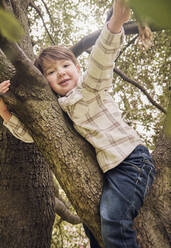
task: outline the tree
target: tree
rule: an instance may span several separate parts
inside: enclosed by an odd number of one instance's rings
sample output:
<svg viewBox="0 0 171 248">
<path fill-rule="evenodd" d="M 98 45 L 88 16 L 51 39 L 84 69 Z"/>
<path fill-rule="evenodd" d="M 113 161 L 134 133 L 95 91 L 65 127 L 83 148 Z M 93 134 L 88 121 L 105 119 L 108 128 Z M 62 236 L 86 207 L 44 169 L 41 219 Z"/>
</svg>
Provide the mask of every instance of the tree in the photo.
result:
<svg viewBox="0 0 171 248">
<path fill-rule="evenodd" d="M 24 247 L 49 247 L 51 229 L 54 218 L 54 199 L 51 175 L 49 169 L 49 165 L 54 172 L 58 180 L 81 219 L 86 223 L 93 232 L 99 241 L 101 240 L 99 222 L 98 208 L 102 185 L 102 175 L 97 163 L 93 148 L 73 130 L 72 124 L 58 106 L 55 95 L 51 91 L 46 81 L 37 69 L 33 67 L 32 63 L 27 56 L 33 59 L 31 41 L 28 30 L 27 9 L 31 1 L 25 1 L 17 0 L 6 4 L 1 0 L 0 5 L 6 8 L 10 8 L 21 22 L 26 32 L 24 39 L 19 43 L 20 47 L 16 44 L 8 41 L 2 36 L 0 36 L 0 46 L 3 52 L 1 54 L 3 70 L 1 76 L 3 81 L 7 75 L 11 75 L 12 80 L 12 85 L 10 93 L 4 98 L 10 109 L 15 112 L 28 128 L 35 141 L 36 148 L 33 144 L 24 144 L 14 138 L 7 132 L 5 128 L 1 128 L 1 168 L 2 185 L 3 204 L 0 208 L 1 218 L 0 226 L 3 231 L 1 240 L 3 247 L 9 246 L 9 240 L 11 247 L 21 247 L 21 241 Z M 138 231 L 138 237 L 140 241 L 141 247 L 169 247 L 169 233 L 168 226 L 169 222 L 168 195 L 168 170 L 171 158 L 170 159 L 171 139 L 162 131 L 153 156 L 157 167 L 157 175 L 156 182 L 136 223 L 136 227 Z M 11 197 L 11 193 L 16 192 L 11 190 L 11 179 L 14 186 L 19 184 L 20 189 L 17 198 Z M 15 245 L 14 241 L 17 233 L 13 231 L 13 219 L 18 220 L 18 224 L 17 235 L 18 239 Z M 40 240 L 40 229 L 36 227 L 42 227 L 41 232 L 44 238 Z M 40 150 L 45 159 L 42 158 L 36 147 Z M 13 166 L 11 160 L 15 160 L 17 165 Z M 27 209 L 27 211 L 21 211 L 21 205 L 23 210 Z M 28 181 L 28 186 L 26 183 L 26 177 Z M 31 207 L 26 207 L 28 203 Z M 28 215 L 28 209 L 31 210 Z M 9 239 L 9 235 L 13 237 Z M 5 207 L 7 204 L 9 208 Z M 22 222 L 23 219 L 27 220 Z"/>
<path fill-rule="evenodd" d="M 3 247 L 49 247 L 50 245 L 52 228 L 55 216 L 54 209 L 54 192 L 50 169 L 46 161 L 38 150 L 34 144 L 26 144 L 14 138 L 2 125 L 2 121 L 1 120 L 0 141 L 0 193 L 1 197 L 0 212 L 0 246 Z M 10 78 L 14 76 L 15 72 L 15 68 L 7 61 L 1 50 L 0 68 L 1 66 L 1 80 L 3 80 L 9 76 Z M 22 42 L 21 47 L 26 51 L 30 58 L 33 58 L 33 54 L 29 37 L 27 34 L 25 38 Z M 14 11 L 20 10 L 18 13 L 18 17 L 22 18 L 26 25 L 28 25 L 25 18 L 25 11 L 23 14 L 21 7 L 19 10 L 17 1 L 13 6 Z"/>
</svg>

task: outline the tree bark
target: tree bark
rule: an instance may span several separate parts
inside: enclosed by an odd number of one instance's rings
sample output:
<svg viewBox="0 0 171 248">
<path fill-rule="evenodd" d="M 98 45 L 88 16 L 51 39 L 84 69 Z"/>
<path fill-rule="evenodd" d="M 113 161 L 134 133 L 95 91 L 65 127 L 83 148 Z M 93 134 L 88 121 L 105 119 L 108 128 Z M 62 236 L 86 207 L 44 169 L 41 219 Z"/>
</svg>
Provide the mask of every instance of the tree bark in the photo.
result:
<svg viewBox="0 0 171 248">
<path fill-rule="evenodd" d="M 0 186 L 0 194 L 1 198 L 0 209 L 0 247 L 7 248 L 20 248 L 18 247 L 27 248 L 50 248 L 52 228 L 55 216 L 54 211 L 54 191 L 49 167 L 45 160 L 37 149 L 34 144 L 25 144 L 12 136 L 1 123 L 0 140 Z"/>
<path fill-rule="evenodd" d="M 34 144 L 26 144 L 13 137 L 2 124 L 0 119 L 0 194 L 1 198 L 0 209 L 0 247 L 7 248 L 31 248 L 50 248 L 52 228 L 55 216 L 54 209 L 54 189 L 49 166 Z M 28 34 L 28 24 L 26 16 L 26 8 L 24 11 L 24 6 L 28 1 L 23 2 L 15 1 L 11 1 L 12 3 L 6 1 L 9 5 L 5 8 L 13 10 L 22 23 L 25 23 L 26 35 L 20 43 L 21 46 L 32 59 L 34 57 L 29 35 Z M 0 50 L 0 81 L 14 78 L 16 72 L 15 68 Z"/>
<path fill-rule="evenodd" d="M 171 137 L 167 137 L 164 131 L 162 131 L 156 148 L 153 154 L 153 159 L 155 163 L 156 171 L 156 177 L 152 189 L 150 193 L 146 199 L 144 206 L 141 211 L 139 216 L 136 220 L 135 225 L 138 235 L 138 240 L 141 248 L 150 248 L 152 247 L 159 248 L 163 247 L 168 248 L 170 247 L 171 240 L 170 221 L 171 223 L 170 202 L 170 176 L 171 154 Z"/>
</svg>

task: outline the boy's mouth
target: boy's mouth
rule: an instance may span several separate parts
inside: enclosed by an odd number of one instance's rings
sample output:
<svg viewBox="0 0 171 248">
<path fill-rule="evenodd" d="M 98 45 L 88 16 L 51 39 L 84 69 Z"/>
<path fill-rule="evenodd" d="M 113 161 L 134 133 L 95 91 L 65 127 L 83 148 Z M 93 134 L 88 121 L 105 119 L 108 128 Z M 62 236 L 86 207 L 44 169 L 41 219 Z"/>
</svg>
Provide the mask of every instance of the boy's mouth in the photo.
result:
<svg viewBox="0 0 171 248">
<path fill-rule="evenodd" d="M 62 80 L 57 84 L 62 85 L 68 84 L 66 83 L 71 79 L 66 79 Z"/>
</svg>

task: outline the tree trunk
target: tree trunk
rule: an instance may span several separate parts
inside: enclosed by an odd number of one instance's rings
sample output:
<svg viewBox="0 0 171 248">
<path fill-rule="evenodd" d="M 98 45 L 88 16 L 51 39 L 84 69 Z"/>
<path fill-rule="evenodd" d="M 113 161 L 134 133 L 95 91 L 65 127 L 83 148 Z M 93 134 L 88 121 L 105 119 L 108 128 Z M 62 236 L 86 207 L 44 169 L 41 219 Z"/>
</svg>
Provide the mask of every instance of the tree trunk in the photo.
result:
<svg viewBox="0 0 171 248">
<path fill-rule="evenodd" d="M 49 248 L 50 246 L 52 228 L 54 220 L 54 191 L 49 167 L 40 153 L 33 144 L 26 144 L 16 139 L 3 127 L 1 122 L 0 141 L 0 194 L 1 198 L 0 209 L 0 247 L 7 248 L 20 248 L 18 247 L 27 248 Z"/>
<path fill-rule="evenodd" d="M 163 247 L 168 248 L 170 247 L 171 239 L 170 241 L 171 236 L 170 227 L 171 220 L 170 205 L 170 176 L 171 154 L 171 138 L 168 138 L 164 132 L 162 132 L 158 141 L 156 149 L 153 153 L 153 159 L 155 163 L 156 171 L 156 177 L 151 191 L 147 198 L 138 218 L 136 220 L 135 224 L 138 235 L 139 244 L 141 248 L 150 248 L 152 247 L 159 248 Z"/>
<path fill-rule="evenodd" d="M 6 128 L 2 126 L 2 122 L 0 119 L 0 199 L 0 247 L 5 248 L 28 248 L 48 248 L 50 247 L 52 228 L 55 216 L 54 209 L 54 188 L 49 167 L 42 155 L 34 144 L 26 144 L 16 139 L 8 132 Z M 11 1 L 13 5 L 8 5 L 8 8 L 14 11 L 25 27 L 26 34 L 20 45 L 32 59 L 33 57 L 33 53 L 29 36 L 27 31 L 28 29 L 28 24 L 24 7 L 27 1 L 23 2 L 22 4 L 18 1 Z M 15 69 L 5 57 L 0 49 L 0 82 L 6 79 L 15 77 Z"/>
</svg>

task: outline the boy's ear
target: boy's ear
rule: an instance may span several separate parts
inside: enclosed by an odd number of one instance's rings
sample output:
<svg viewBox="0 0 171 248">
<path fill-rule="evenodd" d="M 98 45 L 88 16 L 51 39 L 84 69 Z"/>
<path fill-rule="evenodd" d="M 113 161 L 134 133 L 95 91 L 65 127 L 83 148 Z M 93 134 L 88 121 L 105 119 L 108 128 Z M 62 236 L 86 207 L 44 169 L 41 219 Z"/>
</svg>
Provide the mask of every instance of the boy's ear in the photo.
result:
<svg viewBox="0 0 171 248">
<path fill-rule="evenodd" d="M 78 72 L 80 72 L 80 65 L 78 63 L 76 66 Z"/>
</svg>

